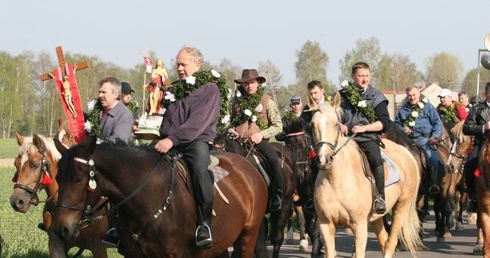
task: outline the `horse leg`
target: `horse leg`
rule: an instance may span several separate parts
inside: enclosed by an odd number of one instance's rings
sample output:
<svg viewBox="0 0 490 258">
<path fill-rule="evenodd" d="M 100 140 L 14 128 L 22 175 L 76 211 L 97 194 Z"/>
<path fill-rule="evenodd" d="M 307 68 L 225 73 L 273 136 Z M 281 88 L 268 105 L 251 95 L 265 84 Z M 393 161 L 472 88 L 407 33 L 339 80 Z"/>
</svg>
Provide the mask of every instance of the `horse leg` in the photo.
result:
<svg viewBox="0 0 490 258">
<path fill-rule="evenodd" d="M 371 224 L 372 229 L 376 236 L 377 237 L 380 249 L 383 252 L 385 249 L 385 245 L 388 238 L 388 233 L 384 225 L 384 217 L 383 219 L 379 219 L 375 221 L 374 220 Z"/>
<path fill-rule="evenodd" d="M 283 205 L 283 208 L 280 210 L 272 212 L 270 220 L 272 225 L 271 226 L 271 230 L 270 234 L 271 242 L 273 246 L 273 258 L 279 258 L 279 252 L 283 242 L 284 238 L 284 230 L 287 220 L 291 217 L 292 211 L 291 207 L 288 205 Z"/>
<path fill-rule="evenodd" d="M 302 208 L 302 206 L 300 205 L 296 206 L 295 204 L 295 209 L 300 236 L 299 249 L 300 251 L 305 252 L 307 251 L 308 247 L 308 239 L 306 238 L 305 221 L 305 217 Z"/>
<path fill-rule="evenodd" d="M 368 221 L 362 222 L 358 221 L 355 226 L 350 228 L 353 232 L 355 240 L 355 253 L 353 257 L 358 258 L 364 258 L 367 244 Z"/>
<path fill-rule="evenodd" d="M 318 258 L 323 257 L 323 254 L 321 250 L 323 246 L 322 245 L 319 229 L 317 226 L 316 221 L 316 214 L 306 213 L 305 216 L 305 222 L 307 230 L 307 232 L 312 244 L 311 255 L 312 258 Z"/>
<path fill-rule="evenodd" d="M 50 258 L 63 258 L 67 257 L 66 252 L 67 254 L 67 251 L 65 243 L 53 230 L 48 230 L 48 244 L 49 248 Z"/>
<path fill-rule="evenodd" d="M 322 237 L 324 244 L 326 253 L 325 254 L 325 258 L 335 258 L 336 254 L 335 245 L 335 233 L 336 229 L 334 224 L 331 222 L 326 222 L 326 223 L 318 225 L 318 228 Z"/>
<path fill-rule="evenodd" d="M 483 231 L 482 231 L 480 223 L 476 223 L 478 224 L 477 229 L 477 238 L 475 246 L 473 249 L 473 254 L 478 255 L 482 255 L 483 253 Z"/>
<path fill-rule="evenodd" d="M 264 217 L 262 221 L 261 226 L 257 235 L 256 245 L 255 246 L 254 253 L 254 257 L 257 258 L 266 258 L 268 257 L 267 250 L 267 241 L 268 223 L 269 225 L 268 219 Z"/>
</svg>

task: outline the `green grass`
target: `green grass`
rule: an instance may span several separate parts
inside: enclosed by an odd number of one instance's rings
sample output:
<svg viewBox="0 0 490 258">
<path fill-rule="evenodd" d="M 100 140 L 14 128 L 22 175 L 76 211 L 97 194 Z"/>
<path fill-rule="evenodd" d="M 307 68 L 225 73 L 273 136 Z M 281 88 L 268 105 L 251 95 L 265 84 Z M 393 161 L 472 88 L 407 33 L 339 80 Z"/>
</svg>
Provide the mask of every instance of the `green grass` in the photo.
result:
<svg viewBox="0 0 490 258">
<path fill-rule="evenodd" d="M 27 258 L 49 258 L 48 245 L 48 238 L 46 232 L 42 231 L 37 228 L 37 224 L 42 221 L 42 217 L 43 203 L 36 207 L 32 206 L 26 214 L 15 212 L 11 207 L 9 202 L 13 187 L 11 179 L 13 175 L 13 167 L 8 168 L 0 168 L 0 200 L 2 200 L 0 208 L 0 235 L 3 239 L 3 248 L 1 257 L 18 258 L 22 257 Z M 121 257 L 115 249 L 108 249 L 109 258 Z M 89 251 L 85 251 L 81 257 L 93 257 Z M 42 201 L 47 197 L 44 193 L 39 196 Z M 76 251 L 75 248 L 69 253 L 72 257 Z"/>
<path fill-rule="evenodd" d="M 0 158 L 14 158 L 17 156 L 19 149 L 19 147 L 15 138 L 10 138 L 6 139 L 0 139 Z"/>
</svg>

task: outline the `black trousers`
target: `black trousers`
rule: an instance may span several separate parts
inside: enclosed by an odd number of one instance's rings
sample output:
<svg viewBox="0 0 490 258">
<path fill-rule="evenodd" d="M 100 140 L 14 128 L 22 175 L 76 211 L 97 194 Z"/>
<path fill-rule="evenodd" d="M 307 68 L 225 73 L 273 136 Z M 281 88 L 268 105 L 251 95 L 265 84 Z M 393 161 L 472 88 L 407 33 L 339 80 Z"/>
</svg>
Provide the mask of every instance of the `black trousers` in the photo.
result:
<svg viewBox="0 0 490 258">
<path fill-rule="evenodd" d="M 368 141 L 364 142 L 357 142 L 362 151 L 366 154 L 370 167 L 372 171 L 379 166 L 382 166 L 383 164 L 381 156 L 381 152 L 380 147 L 376 142 L 372 141 Z"/>
<path fill-rule="evenodd" d="M 276 191 L 279 189 L 282 190 L 283 188 L 283 182 L 282 171 L 280 161 L 278 156 L 271 144 L 266 140 L 262 140 L 259 144 L 257 144 L 254 146 L 265 158 L 272 168 L 272 174 L 270 175 L 274 186 Z"/>
<path fill-rule="evenodd" d="M 193 184 L 195 196 L 197 204 L 201 204 L 211 202 L 213 202 L 214 198 L 214 183 L 212 179 L 213 178 L 208 169 L 210 162 L 210 151 L 209 153 L 210 146 L 208 143 L 201 141 L 196 141 L 191 143 L 177 146 L 176 150 L 183 154 L 183 158 L 188 166 L 191 177 Z"/>
<path fill-rule="evenodd" d="M 464 169 L 464 173 L 467 187 L 467 191 L 470 196 L 470 197 L 474 198 L 475 196 L 476 191 L 475 186 L 476 178 L 474 174 L 474 172 L 478 166 L 481 153 L 480 154 L 482 146 L 479 144 L 477 144 L 473 146 L 473 150 L 472 152 L 468 154 L 466 163 Z"/>
</svg>

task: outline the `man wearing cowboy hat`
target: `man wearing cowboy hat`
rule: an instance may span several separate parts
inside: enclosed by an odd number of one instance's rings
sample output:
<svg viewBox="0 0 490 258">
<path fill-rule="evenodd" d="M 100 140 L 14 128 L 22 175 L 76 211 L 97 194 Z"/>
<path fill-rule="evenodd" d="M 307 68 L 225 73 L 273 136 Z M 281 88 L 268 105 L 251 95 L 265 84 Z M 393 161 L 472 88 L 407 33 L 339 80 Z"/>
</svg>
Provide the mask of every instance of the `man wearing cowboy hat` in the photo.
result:
<svg viewBox="0 0 490 258">
<path fill-rule="evenodd" d="M 257 70 L 253 69 L 245 69 L 242 73 L 242 78 L 234 80 L 237 84 L 241 84 L 237 87 L 236 94 L 232 101 L 231 123 L 238 135 L 249 140 L 253 145 L 265 158 L 270 165 L 272 170 L 270 175 L 273 189 L 272 188 L 273 196 L 270 202 L 270 211 L 278 210 L 282 208 L 282 196 L 283 182 L 281 166 L 278 155 L 268 141 L 270 137 L 274 136 L 282 131 L 282 124 L 276 103 L 265 93 L 265 87 L 260 86 L 267 80 L 258 74 Z"/>
</svg>

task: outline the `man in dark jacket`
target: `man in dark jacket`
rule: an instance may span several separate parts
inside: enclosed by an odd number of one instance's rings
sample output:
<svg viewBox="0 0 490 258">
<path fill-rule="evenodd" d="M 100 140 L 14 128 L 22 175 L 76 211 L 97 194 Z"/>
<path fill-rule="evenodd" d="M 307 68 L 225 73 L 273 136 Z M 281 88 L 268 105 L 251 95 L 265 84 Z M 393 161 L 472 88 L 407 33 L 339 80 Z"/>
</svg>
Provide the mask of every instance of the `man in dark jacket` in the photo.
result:
<svg viewBox="0 0 490 258">
<path fill-rule="evenodd" d="M 468 206 L 468 212 L 475 212 L 477 207 L 476 202 L 476 191 L 475 184 L 476 178 L 473 172 L 478 168 L 482 147 L 485 141 L 485 136 L 490 130 L 490 82 L 488 82 L 485 87 L 485 101 L 478 103 L 470 109 L 469 114 L 464 123 L 463 128 L 463 133 L 467 135 L 474 135 L 473 150 L 468 154 L 466 164 L 464 168 L 465 179 L 467 186 L 467 191 L 470 198 Z"/>
<path fill-rule="evenodd" d="M 199 71 L 204 61 L 199 49 L 185 46 L 178 54 L 176 60 L 180 83 L 174 83 L 173 87 L 182 87 L 185 92 L 191 92 L 180 99 L 174 96 L 169 97 L 172 91 L 168 89 L 166 97 L 171 103 L 166 108 L 160 132 L 162 138 L 154 141 L 154 149 L 163 154 L 174 148 L 182 153 L 191 174 L 198 211 L 198 226 L 196 230 L 196 246 L 204 248 L 212 248 L 211 221 L 214 196 L 213 180 L 208 169 L 210 162 L 209 150 L 211 144 L 216 136 L 216 128 L 221 107 L 221 95 L 217 84 L 209 82 L 203 85 L 194 85 L 197 80 L 193 75 Z"/>
</svg>

